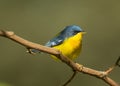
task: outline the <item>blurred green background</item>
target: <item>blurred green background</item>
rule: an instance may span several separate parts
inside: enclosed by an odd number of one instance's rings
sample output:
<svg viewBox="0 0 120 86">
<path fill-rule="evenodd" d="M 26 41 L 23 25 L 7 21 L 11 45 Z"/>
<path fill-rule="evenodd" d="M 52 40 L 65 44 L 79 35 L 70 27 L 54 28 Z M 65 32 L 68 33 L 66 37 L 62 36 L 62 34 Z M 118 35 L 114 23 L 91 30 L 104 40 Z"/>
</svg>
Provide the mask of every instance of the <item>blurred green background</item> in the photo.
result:
<svg viewBox="0 0 120 86">
<path fill-rule="evenodd" d="M 44 44 L 50 39 L 57 33 L 62 30 L 65 26 L 73 24 L 79 25 L 88 33 L 84 36 L 83 45 L 83 49 L 80 58 L 76 59 L 76 62 L 83 64 L 85 66 L 98 70 L 105 70 L 112 65 L 113 65 L 116 60 L 120 54 L 120 0 L 0 0 L 0 29 L 14 31 L 18 35 L 24 38 L 37 43 Z M 49 57 L 49 55 L 45 54 L 29 55 L 31 54 L 26 53 L 26 49 L 22 46 L 12 41 L 5 38 L 0 37 L 0 86 L 59 86 L 63 84 L 70 76 L 72 72 L 70 68 L 64 64 L 60 62 L 56 62 Z M 102 81 L 91 76 L 79 73 L 75 78 L 68 86 L 81 86 L 79 85 L 86 86 L 109 86 Z M 120 84 L 120 68 L 115 68 L 109 76 Z"/>
</svg>

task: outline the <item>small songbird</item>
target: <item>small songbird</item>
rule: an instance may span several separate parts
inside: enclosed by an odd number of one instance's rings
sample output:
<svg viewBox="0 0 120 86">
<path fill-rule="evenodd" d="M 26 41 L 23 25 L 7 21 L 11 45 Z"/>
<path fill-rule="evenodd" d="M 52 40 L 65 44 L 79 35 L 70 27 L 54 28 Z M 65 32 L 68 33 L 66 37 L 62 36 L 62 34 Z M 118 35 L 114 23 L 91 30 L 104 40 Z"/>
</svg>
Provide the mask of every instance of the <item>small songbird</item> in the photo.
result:
<svg viewBox="0 0 120 86">
<path fill-rule="evenodd" d="M 64 30 L 63 30 L 59 33 L 52 39 L 45 44 L 45 46 L 50 47 L 57 49 L 64 55 L 70 59 L 73 60 L 78 57 L 81 51 L 82 46 L 82 42 L 83 34 L 85 33 L 79 26 L 75 25 L 71 25 L 66 27 L 65 26 Z M 34 49 L 30 50 L 33 52 L 37 52 L 38 51 Z M 55 56 L 51 55 L 54 59 L 59 59 Z"/>
</svg>

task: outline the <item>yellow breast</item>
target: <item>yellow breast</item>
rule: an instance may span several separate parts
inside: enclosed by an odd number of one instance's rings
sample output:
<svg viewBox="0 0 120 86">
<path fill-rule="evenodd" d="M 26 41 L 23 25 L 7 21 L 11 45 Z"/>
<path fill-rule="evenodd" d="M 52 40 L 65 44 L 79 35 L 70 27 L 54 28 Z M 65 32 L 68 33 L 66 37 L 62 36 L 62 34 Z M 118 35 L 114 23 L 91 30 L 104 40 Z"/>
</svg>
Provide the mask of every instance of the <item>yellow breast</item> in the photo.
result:
<svg viewBox="0 0 120 86">
<path fill-rule="evenodd" d="M 78 57 L 80 53 L 82 45 L 82 33 L 80 32 L 81 33 L 77 33 L 77 34 L 73 36 L 68 38 L 69 39 L 65 39 L 65 41 L 61 44 L 57 46 L 52 47 L 59 50 L 63 53 L 62 54 L 66 56 L 72 60 Z M 53 58 L 58 59 L 56 57 L 52 55 Z"/>
</svg>

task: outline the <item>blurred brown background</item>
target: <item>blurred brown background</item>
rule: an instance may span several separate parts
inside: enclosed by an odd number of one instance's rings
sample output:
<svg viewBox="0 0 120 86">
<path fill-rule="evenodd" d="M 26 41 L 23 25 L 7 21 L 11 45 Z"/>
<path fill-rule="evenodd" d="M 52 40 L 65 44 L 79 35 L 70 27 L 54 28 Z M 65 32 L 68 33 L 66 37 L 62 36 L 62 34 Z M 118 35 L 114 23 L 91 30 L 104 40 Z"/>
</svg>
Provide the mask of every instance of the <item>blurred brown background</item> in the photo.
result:
<svg viewBox="0 0 120 86">
<path fill-rule="evenodd" d="M 65 26 L 73 24 L 79 25 L 88 33 L 84 37 L 83 44 L 83 48 L 82 52 L 80 56 L 76 61 L 84 65 L 85 66 L 99 70 L 105 70 L 114 63 L 120 54 L 120 0 L 0 0 L 0 29 L 9 30 L 14 31 L 18 35 L 28 40 L 42 44 L 46 43 L 50 39 L 57 33 L 62 30 Z M 59 86 L 63 84 L 70 76 L 72 72 L 70 68 L 64 64 L 59 62 L 56 62 L 50 58 L 48 54 L 38 54 L 34 56 L 26 53 L 26 49 L 22 46 L 10 40 L 0 37 L 0 86 Z M 102 81 L 91 76 L 79 73 L 75 78 L 68 86 L 104 86 L 109 86 Z M 120 68 L 116 68 L 110 75 L 111 78 L 120 83 Z"/>
</svg>

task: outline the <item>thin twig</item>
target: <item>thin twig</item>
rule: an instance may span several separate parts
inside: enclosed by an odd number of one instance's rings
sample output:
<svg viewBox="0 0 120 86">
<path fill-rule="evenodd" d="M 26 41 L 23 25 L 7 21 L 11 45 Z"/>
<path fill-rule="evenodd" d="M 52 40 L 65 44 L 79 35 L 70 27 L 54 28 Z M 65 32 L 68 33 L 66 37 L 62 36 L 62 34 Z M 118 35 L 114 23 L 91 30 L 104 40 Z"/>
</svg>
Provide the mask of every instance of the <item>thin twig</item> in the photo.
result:
<svg viewBox="0 0 120 86">
<path fill-rule="evenodd" d="M 119 66 L 120 68 L 120 63 L 119 65 L 120 61 L 120 55 L 116 62 L 116 64 L 115 62 L 116 66 Z"/>
<path fill-rule="evenodd" d="M 67 81 L 62 85 L 65 86 L 66 86 L 73 80 L 77 73 L 77 71 L 73 71 L 73 72 L 72 76 L 67 80 L 69 81 Z"/>
<path fill-rule="evenodd" d="M 117 60 L 116 60 L 115 64 L 105 71 L 106 75 L 107 75 L 117 66 L 119 66 L 120 67 L 119 61 L 120 63 L 120 58 L 119 56 Z"/>
</svg>

